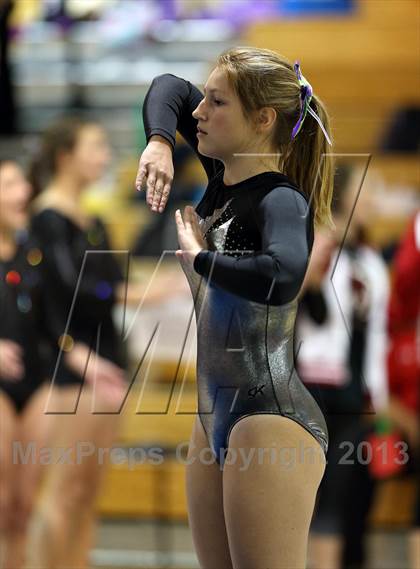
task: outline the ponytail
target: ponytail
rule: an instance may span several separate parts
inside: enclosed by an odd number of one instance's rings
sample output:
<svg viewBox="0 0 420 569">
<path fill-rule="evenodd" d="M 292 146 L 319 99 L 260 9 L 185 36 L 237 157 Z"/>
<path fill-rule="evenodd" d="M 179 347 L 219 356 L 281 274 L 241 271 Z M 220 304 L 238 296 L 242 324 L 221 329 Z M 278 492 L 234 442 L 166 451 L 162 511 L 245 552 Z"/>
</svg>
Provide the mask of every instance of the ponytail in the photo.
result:
<svg viewBox="0 0 420 569">
<path fill-rule="evenodd" d="M 303 123 L 299 133 L 290 144 L 289 150 L 283 163 L 284 173 L 294 181 L 308 197 L 314 213 L 314 220 L 315 226 L 325 226 L 335 228 L 331 213 L 331 204 L 333 195 L 334 179 L 334 160 L 327 139 L 319 125 L 313 117 L 308 114 Z M 314 94 L 311 101 L 311 108 L 321 120 L 325 130 L 331 139 L 329 118 L 324 106 L 320 99 Z"/>
<path fill-rule="evenodd" d="M 280 151 L 279 169 L 301 188 L 311 202 L 315 226 L 324 225 L 334 227 L 331 212 L 331 204 L 333 192 L 333 161 L 329 143 L 331 137 L 328 115 L 321 101 L 315 96 L 309 83 L 301 74 L 298 62 L 293 65 L 284 57 L 271 50 L 253 47 L 233 47 L 222 53 L 217 60 L 217 65 L 226 72 L 228 79 L 239 98 L 246 115 L 265 106 L 274 108 L 278 114 L 273 136 L 273 146 Z"/>
</svg>

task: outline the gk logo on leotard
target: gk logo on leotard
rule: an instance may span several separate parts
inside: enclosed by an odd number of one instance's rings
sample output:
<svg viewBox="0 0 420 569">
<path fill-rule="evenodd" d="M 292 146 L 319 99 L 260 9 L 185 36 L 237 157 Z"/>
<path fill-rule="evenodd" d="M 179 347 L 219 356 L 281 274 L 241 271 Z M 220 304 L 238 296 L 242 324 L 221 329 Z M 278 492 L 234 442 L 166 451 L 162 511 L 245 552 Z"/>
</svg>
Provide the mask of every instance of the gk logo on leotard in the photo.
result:
<svg viewBox="0 0 420 569">
<path fill-rule="evenodd" d="M 248 393 L 249 397 L 254 398 L 259 394 L 263 395 L 263 389 L 265 386 L 265 384 L 264 384 L 260 386 L 257 386 L 249 390 L 248 389 Z"/>
</svg>

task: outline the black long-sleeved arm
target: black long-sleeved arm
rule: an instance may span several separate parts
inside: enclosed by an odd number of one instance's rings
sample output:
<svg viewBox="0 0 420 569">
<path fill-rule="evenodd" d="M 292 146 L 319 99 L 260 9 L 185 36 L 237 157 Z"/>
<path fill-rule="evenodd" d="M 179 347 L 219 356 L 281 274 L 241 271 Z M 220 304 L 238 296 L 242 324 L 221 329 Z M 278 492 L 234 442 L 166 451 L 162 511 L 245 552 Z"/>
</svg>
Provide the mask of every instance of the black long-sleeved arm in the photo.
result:
<svg viewBox="0 0 420 569">
<path fill-rule="evenodd" d="M 198 156 L 210 180 L 216 172 L 217 161 L 202 155 L 198 152 L 197 125 L 197 120 L 193 118 L 192 113 L 203 98 L 203 94 L 193 85 L 188 81 L 170 74 L 163 74 L 154 79 L 146 95 L 143 105 L 143 120 L 147 141 L 154 135 L 159 135 L 165 138 L 174 148 L 175 144 L 176 129 L 180 133 Z"/>
<path fill-rule="evenodd" d="M 262 250 L 254 253 L 237 258 L 210 251 L 201 251 L 194 260 L 194 269 L 216 285 L 230 292 L 253 301 L 278 305 L 293 300 L 299 291 L 307 268 L 309 252 L 307 233 L 308 219 L 305 215 L 307 204 L 302 196 L 289 187 L 277 187 L 272 190 L 260 201 L 255 210 L 256 222 L 261 235 Z"/>
</svg>

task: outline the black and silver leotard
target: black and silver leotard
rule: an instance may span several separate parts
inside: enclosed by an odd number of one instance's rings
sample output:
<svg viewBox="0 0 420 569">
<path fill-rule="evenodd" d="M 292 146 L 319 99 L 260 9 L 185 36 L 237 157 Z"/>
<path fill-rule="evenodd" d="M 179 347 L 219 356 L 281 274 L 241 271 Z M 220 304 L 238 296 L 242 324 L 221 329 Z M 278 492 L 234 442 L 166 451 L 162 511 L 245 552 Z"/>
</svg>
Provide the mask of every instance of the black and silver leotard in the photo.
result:
<svg viewBox="0 0 420 569">
<path fill-rule="evenodd" d="M 176 129 L 195 150 L 207 173 L 209 181 L 206 191 L 196 210 L 200 218 L 200 226 L 209 248 L 200 252 L 194 262 L 194 271 L 184 267 L 194 299 L 197 325 L 197 358 L 198 412 L 216 459 L 222 461 L 232 427 L 243 417 L 255 414 L 278 414 L 295 420 L 311 433 L 326 452 L 328 441 L 327 429 L 322 412 L 297 375 L 294 363 L 293 339 L 298 293 L 305 274 L 313 242 L 313 214 L 303 193 L 285 175 L 275 172 L 264 172 L 233 185 L 225 185 L 223 181 L 224 168 L 222 162 L 201 156 L 197 149 L 197 122 L 191 115 L 204 95 L 187 81 L 166 73 L 154 79 L 144 102 L 143 116 L 147 139 L 156 134 L 163 136 L 174 146 Z"/>
</svg>

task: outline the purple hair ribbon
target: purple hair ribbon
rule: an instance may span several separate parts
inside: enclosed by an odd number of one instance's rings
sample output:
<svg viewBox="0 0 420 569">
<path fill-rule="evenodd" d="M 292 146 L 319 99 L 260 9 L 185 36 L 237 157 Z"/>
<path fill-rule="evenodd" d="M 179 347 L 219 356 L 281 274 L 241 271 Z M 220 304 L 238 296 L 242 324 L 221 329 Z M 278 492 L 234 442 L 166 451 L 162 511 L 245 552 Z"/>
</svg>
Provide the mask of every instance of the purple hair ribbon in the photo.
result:
<svg viewBox="0 0 420 569">
<path fill-rule="evenodd" d="M 308 112 L 316 120 L 320 127 L 329 144 L 333 145 L 320 118 L 310 106 L 313 94 L 312 86 L 310 84 L 302 74 L 300 68 L 300 64 L 297 60 L 294 65 L 294 69 L 300 86 L 300 115 L 298 120 L 292 131 L 292 139 L 295 138 L 301 129 L 304 121 Z"/>
</svg>

